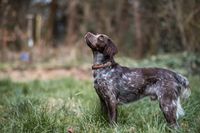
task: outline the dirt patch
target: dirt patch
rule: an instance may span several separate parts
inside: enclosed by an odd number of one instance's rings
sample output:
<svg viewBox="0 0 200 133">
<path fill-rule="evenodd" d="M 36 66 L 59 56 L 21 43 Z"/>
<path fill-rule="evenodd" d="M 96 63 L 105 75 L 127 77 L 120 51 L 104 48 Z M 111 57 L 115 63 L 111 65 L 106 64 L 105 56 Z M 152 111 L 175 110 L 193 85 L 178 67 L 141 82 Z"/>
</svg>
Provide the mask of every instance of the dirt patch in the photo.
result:
<svg viewBox="0 0 200 133">
<path fill-rule="evenodd" d="M 62 68 L 56 69 L 45 69 L 39 68 L 41 69 L 36 69 L 18 70 L 8 70 L 0 71 L 0 79 L 7 78 L 9 78 L 14 81 L 21 82 L 29 81 L 34 80 L 46 80 L 57 79 L 67 77 L 72 77 L 79 80 L 91 80 L 92 76 L 92 71 L 89 69 L 82 69 L 76 68 L 66 69 Z"/>
</svg>

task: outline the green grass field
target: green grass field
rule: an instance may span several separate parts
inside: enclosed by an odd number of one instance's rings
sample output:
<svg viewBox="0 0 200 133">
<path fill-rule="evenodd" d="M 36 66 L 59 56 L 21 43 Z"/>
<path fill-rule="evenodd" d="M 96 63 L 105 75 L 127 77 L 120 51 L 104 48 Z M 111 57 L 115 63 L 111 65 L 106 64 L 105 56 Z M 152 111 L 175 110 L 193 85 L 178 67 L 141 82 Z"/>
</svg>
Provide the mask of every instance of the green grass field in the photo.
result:
<svg viewBox="0 0 200 133">
<path fill-rule="evenodd" d="M 76 133 L 82 132 L 89 133 L 122 133 L 126 132 L 135 133 L 166 133 L 170 132 L 191 133 L 196 133 L 200 132 L 200 76 L 189 76 L 190 83 L 192 91 L 190 98 L 182 103 L 184 110 L 185 108 L 186 115 L 178 120 L 181 126 L 180 130 L 176 131 L 169 128 L 166 123 L 162 113 L 159 108 L 157 101 L 152 101 L 148 98 L 145 98 L 139 101 L 118 107 L 118 124 L 113 127 L 109 126 L 108 121 L 101 115 L 98 98 L 93 87 L 92 81 L 82 81 L 76 80 L 70 77 L 64 79 L 44 81 L 34 81 L 22 83 L 17 83 L 8 79 L 0 80 L 0 133 L 17 133 L 28 132 L 35 133 L 33 132 L 42 133 L 51 132 L 66 133 L 68 129 Z"/>
<path fill-rule="evenodd" d="M 147 98 L 140 101 L 119 107 L 119 111 L 118 126 L 110 127 L 107 122 L 102 116 L 99 108 L 98 99 L 92 86 L 92 82 L 86 81 L 78 81 L 70 78 L 52 81 L 35 81 L 27 83 L 14 83 L 9 80 L 1 80 L 0 83 L 0 132 L 4 133 L 15 132 L 36 132 L 40 133 L 51 132 L 66 132 L 70 127 L 76 132 L 94 133 L 99 132 L 132 132 L 159 133 L 170 132 L 170 130 L 166 124 L 157 102 L 152 102 Z M 185 132 L 196 133 L 200 131 L 200 92 L 199 88 L 200 84 L 200 77 L 192 77 L 190 78 L 192 89 L 192 94 L 188 101 L 184 102 L 183 106 L 186 112 L 185 116 L 179 120 L 179 122 L 182 128 L 179 132 Z"/>
</svg>

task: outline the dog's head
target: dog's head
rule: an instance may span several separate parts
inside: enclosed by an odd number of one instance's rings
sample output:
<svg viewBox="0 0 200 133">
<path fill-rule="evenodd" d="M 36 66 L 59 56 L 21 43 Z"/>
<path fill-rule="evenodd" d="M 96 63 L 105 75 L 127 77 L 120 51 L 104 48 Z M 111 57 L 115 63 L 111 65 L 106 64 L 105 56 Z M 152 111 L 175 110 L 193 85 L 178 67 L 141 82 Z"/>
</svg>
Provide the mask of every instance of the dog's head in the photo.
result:
<svg viewBox="0 0 200 133">
<path fill-rule="evenodd" d="M 92 50 L 93 51 L 97 51 L 101 53 L 104 53 L 102 54 L 106 56 L 113 57 L 117 52 L 117 48 L 113 42 L 107 35 L 101 34 L 96 34 L 96 35 L 89 32 L 85 35 L 85 39 L 87 44 Z"/>
</svg>

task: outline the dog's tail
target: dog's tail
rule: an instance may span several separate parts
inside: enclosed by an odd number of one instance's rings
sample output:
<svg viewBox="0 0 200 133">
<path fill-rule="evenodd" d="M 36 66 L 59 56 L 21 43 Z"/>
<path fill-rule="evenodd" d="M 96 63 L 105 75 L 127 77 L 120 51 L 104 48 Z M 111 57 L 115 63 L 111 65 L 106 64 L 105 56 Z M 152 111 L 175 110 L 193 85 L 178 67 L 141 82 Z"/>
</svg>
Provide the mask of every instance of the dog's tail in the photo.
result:
<svg viewBox="0 0 200 133">
<path fill-rule="evenodd" d="M 188 79 L 180 74 L 175 73 L 175 75 L 174 76 L 177 81 L 177 82 L 180 86 L 181 89 L 180 94 L 181 98 L 186 99 L 190 96 L 191 92 Z"/>
</svg>

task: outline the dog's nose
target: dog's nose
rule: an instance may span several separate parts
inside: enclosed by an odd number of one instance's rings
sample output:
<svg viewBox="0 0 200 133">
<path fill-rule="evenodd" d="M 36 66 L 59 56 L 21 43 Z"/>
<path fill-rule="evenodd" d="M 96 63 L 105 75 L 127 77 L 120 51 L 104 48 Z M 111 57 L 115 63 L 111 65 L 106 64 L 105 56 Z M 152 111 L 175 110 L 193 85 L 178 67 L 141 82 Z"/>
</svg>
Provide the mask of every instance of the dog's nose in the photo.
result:
<svg viewBox="0 0 200 133">
<path fill-rule="evenodd" d="M 91 32 L 87 32 L 87 34 L 93 34 Z"/>
<path fill-rule="evenodd" d="M 95 35 L 94 34 L 90 32 L 87 32 L 85 36 L 85 38 L 88 37 Z"/>
</svg>

